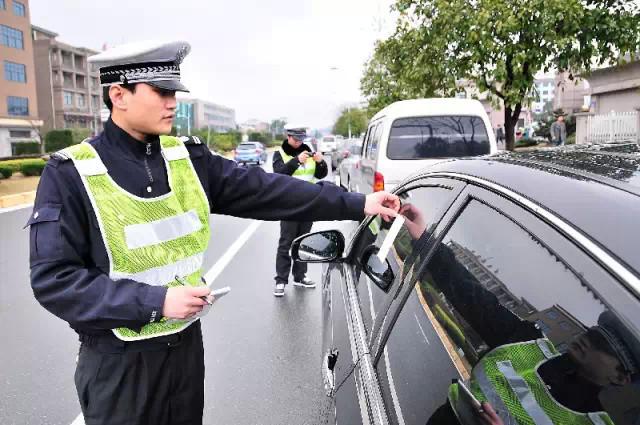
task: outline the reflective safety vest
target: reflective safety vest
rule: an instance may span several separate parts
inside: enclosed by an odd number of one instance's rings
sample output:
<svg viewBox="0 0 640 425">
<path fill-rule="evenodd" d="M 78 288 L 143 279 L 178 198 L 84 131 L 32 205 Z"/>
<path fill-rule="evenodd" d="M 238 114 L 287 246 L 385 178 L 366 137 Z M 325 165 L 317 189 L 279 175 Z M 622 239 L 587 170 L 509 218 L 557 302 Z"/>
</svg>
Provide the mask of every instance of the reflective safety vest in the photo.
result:
<svg viewBox="0 0 640 425">
<path fill-rule="evenodd" d="M 127 192 L 110 177 L 107 169 L 94 148 L 86 141 L 60 151 L 70 158 L 78 171 L 95 213 L 109 260 L 109 277 L 114 280 L 128 279 L 154 286 L 176 286 L 181 284 L 176 279 L 176 275 L 185 283 L 194 286 L 201 286 L 201 268 L 210 237 L 208 200 L 190 159 L 188 150 L 177 137 L 160 136 L 161 153 L 165 160 L 170 189 L 169 193 L 153 198 L 141 198 Z M 181 332 L 198 318 L 187 321 L 161 319 L 158 311 L 158 321 L 153 319 L 138 332 L 125 327 L 112 330 L 118 338 L 125 341 L 141 340 Z"/>
<path fill-rule="evenodd" d="M 486 401 L 494 407 L 504 424 L 551 425 L 615 425 L 606 412 L 579 413 L 565 407 L 555 400 L 538 373 L 538 368 L 548 360 L 559 355 L 550 341 L 544 338 L 533 341 L 510 344 L 498 347 L 486 354 L 472 370 L 470 381 L 467 386 L 480 402 Z M 478 423 L 476 414 L 457 383 L 450 385 L 448 399 L 460 422 L 465 425 Z"/>
<path fill-rule="evenodd" d="M 313 183 L 314 183 L 318 180 L 315 177 L 316 164 L 315 160 L 310 156 L 304 164 L 300 164 L 297 170 L 293 173 L 292 177 Z M 280 155 L 285 163 L 286 163 L 293 159 L 294 157 L 287 155 L 282 148 L 279 148 Z"/>
</svg>

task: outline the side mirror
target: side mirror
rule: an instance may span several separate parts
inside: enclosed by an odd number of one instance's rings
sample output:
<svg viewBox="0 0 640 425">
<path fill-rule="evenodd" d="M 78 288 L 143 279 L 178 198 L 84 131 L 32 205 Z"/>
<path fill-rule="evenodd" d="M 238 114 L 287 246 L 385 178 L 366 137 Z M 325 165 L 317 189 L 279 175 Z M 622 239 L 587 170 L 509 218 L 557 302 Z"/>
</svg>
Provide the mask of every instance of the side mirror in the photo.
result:
<svg viewBox="0 0 640 425">
<path fill-rule="evenodd" d="M 326 263 L 334 261 L 342 257 L 345 247 L 345 239 L 342 233 L 336 230 L 328 230 L 319 232 L 303 235 L 295 239 L 292 244 L 290 254 L 293 260 L 306 263 Z"/>
<path fill-rule="evenodd" d="M 362 265 L 364 273 L 381 289 L 387 293 L 394 281 L 395 275 L 389 262 L 386 258 L 383 263 L 378 257 L 379 247 L 372 245 L 365 249 L 362 259 Z"/>
</svg>

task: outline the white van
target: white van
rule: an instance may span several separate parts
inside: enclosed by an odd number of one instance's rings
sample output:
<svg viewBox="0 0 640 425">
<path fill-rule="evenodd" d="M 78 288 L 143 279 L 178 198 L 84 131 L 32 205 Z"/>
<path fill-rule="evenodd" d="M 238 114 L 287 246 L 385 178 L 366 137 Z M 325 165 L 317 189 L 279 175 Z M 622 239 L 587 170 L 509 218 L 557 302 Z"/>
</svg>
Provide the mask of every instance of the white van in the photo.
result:
<svg viewBox="0 0 640 425">
<path fill-rule="evenodd" d="M 352 181 L 340 183 L 344 186 L 365 194 L 382 190 L 392 191 L 394 187 L 408 176 L 421 170 L 430 165 L 448 158 L 487 155 L 497 152 L 496 140 L 487 115 L 481 103 L 477 100 L 448 98 L 435 98 L 431 99 L 416 99 L 396 102 L 384 108 L 370 120 L 363 145 L 360 163 L 351 177 Z"/>
<path fill-rule="evenodd" d="M 324 154 L 334 152 L 337 148 L 337 137 L 332 135 L 327 135 L 329 136 L 324 136 L 319 140 L 318 145 L 318 151 Z"/>
</svg>

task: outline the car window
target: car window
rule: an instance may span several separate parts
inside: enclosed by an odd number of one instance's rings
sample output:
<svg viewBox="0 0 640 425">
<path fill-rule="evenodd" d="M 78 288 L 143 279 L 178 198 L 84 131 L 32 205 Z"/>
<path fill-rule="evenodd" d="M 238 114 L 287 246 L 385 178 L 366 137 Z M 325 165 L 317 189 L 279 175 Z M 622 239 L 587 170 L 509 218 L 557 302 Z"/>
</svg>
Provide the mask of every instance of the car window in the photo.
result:
<svg viewBox="0 0 640 425">
<path fill-rule="evenodd" d="M 638 335 L 633 333 L 628 323 L 594 291 L 581 273 L 575 271 L 534 235 L 498 211 L 478 201 L 471 201 L 435 249 L 427 265 L 420 271 L 415 287 L 405 302 L 376 366 L 387 408 L 397 422 L 407 424 L 446 424 L 453 416 L 474 417 L 470 400 L 452 379 L 461 379 L 479 401 L 487 401 L 506 418 L 507 414 L 521 423 L 635 423 L 640 417 L 640 392 L 632 380 L 639 364 Z M 590 260 L 576 249 L 576 254 Z"/>
<path fill-rule="evenodd" d="M 257 146 L 255 144 L 251 143 L 242 143 L 236 148 L 239 150 L 252 150 L 256 149 Z"/>
<path fill-rule="evenodd" d="M 381 138 L 381 134 L 383 130 L 383 123 L 381 122 L 377 124 L 369 143 L 367 147 L 367 153 L 366 157 L 369 159 L 375 160 L 377 155 L 378 147 Z"/>
<path fill-rule="evenodd" d="M 401 229 L 387 257 L 389 263 L 395 276 L 392 286 L 385 291 L 377 285 L 362 272 L 362 260 L 366 252 L 372 245 L 379 250 L 389 231 L 390 223 L 386 223 L 379 217 L 375 217 L 362 232 L 355 249 L 360 262 L 357 266 L 359 277 L 358 289 L 361 307 L 366 329 L 370 331 L 377 315 L 384 312 L 390 299 L 397 290 L 398 286 L 406 274 L 412 267 L 417 253 L 421 246 L 413 243 L 406 225 Z M 427 219 L 423 222 L 426 227 L 431 228 L 438 222 L 455 196 L 453 189 L 444 185 L 442 186 L 422 186 L 400 193 L 403 203 L 402 214 L 411 214 L 410 209 L 419 208 Z"/>
<path fill-rule="evenodd" d="M 431 116 L 425 117 L 400 118 L 394 121 L 390 131 L 389 142 L 387 148 L 387 158 L 400 160 L 415 159 L 454 157 L 472 156 L 488 154 L 490 150 L 489 139 L 484 122 L 479 116 Z"/>
</svg>

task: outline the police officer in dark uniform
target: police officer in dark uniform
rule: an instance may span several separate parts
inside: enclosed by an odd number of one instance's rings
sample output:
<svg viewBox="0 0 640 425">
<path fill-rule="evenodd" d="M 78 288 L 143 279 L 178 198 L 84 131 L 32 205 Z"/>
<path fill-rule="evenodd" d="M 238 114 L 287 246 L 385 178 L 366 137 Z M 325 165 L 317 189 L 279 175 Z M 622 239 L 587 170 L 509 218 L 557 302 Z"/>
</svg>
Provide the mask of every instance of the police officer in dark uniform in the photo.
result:
<svg viewBox="0 0 640 425">
<path fill-rule="evenodd" d="M 200 322 L 192 319 L 211 301 L 209 287 L 155 285 L 129 278 L 111 278 L 111 261 L 98 212 L 101 201 L 89 196 L 86 184 L 98 170 L 81 169 L 67 153 L 53 154 L 41 177 L 33 212 L 29 221 L 31 282 L 35 297 L 43 307 L 69 324 L 81 341 L 75 379 L 79 399 L 86 424 L 201 424 L 204 399 L 204 356 Z M 170 133 L 176 106 L 175 91 L 187 91 L 180 81 L 180 64 L 190 49 L 188 42 L 177 41 L 168 43 L 143 43 L 127 45 L 104 52 L 89 60 L 99 67 L 105 102 L 112 113 L 102 133 L 90 141 L 86 149 L 96 152 L 108 175 L 108 181 L 137 203 L 166 199 L 176 188 L 169 187 L 173 172 L 168 176 L 167 169 L 169 163 L 158 135 Z M 189 138 L 175 149 L 185 149 L 189 165 L 185 172 L 196 174 L 206 212 L 265 220 L 307 220 L 362 219 L 365 214 L 395 215 L 400 205 L 397 197 L 385 193 L 372 196 L 344 193 L 335 186 L 312 185 L 280 174 L 268 174 L 259 168 L 245 169 L 237 167 L 235 163 L 213 154 L 195 138 Z M 180 332 L 129 341 L 117 337 L 113 329 L 126 328 L 133 332 L 165 320 L 193 320 Z M 124 212 L 115 220 L 132 220 Z"/>
<path fill-rule="evenodd" d="M 273 154 L 273 172 L 288 175 L 309 182 L 315 182 L 324 178 L 328 173 L 328 168 L 321 153 L 312 151 L 310 147 L 303 142 L 307 136 L 305 126 L 287 125 L 285 131 L 287 138 L 283 142 L 280 148 Z M 295 286 L 307 288 L 315 288 L 316 283 L 306 277 L 307 264 L 294 261 L 292 268 L 289 252 L 290 247 L 294 239 L 311 231 L 313 221 L 296 221 L 282 220 L 280 227 L 280 235 L 276 258 L 276 270 L 274 296 L 279 297 L 284 296 L 291 268 L 292 269 Z"/>
</svg>

